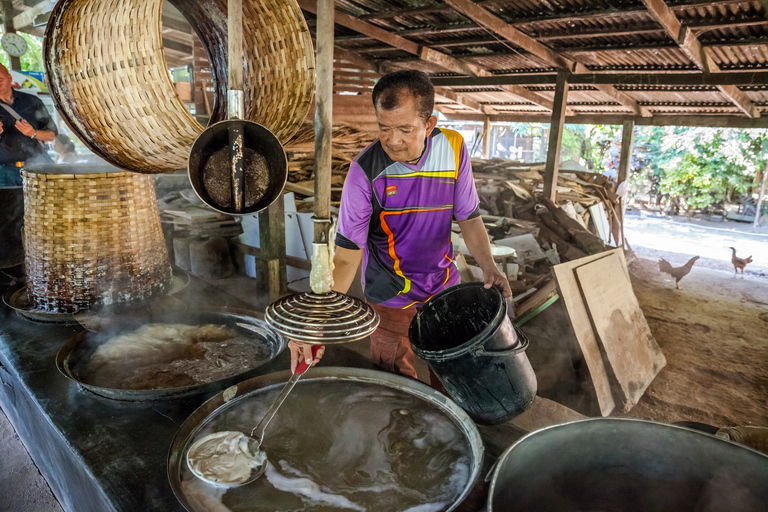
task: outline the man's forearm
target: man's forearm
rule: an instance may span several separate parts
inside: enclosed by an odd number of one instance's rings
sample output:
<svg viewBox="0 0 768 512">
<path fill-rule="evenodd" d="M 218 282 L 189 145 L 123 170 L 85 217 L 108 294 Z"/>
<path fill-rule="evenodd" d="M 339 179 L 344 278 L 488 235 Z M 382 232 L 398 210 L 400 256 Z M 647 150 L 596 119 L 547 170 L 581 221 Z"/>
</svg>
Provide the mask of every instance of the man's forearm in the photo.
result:
<svg viewBox="0 0 768 512">
<path fill-rule="evenodd" d="M 56 136 L 56 134 L 52 131 L 42 130 L 38 130 L 37 132 L 36 139 L 45 142 L 49 142 L 54 140 Z"/>
<path fill-rule="evenodd" d="M 340 293 L 347 293 L 356 275 L 358 267 L 362 258 L 362 250 L 354 250 L 342 248 L 337 246 L 335 251 L 334 262 L 334 269 L 333 273 L 334 281 L 333 290 Z"/>
<path fill-rule="evenodd" d="M 483 271 L 485 271 L 496 267 L 491 251 L 490 243 L 485 226 L 480 216 L 470 220 L 458 221 L 465 243 L 471 254 Z"/>
</svg>

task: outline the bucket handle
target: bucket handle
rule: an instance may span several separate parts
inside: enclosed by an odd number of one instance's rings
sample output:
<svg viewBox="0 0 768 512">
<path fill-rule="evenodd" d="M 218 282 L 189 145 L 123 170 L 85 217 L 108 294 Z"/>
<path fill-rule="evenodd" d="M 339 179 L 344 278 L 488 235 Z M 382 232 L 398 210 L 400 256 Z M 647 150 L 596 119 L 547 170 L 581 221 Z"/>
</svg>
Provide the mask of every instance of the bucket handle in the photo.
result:
<svg viewBox="0 0 768 512">
<path fill-rule="evenodd" d="M 515 355 L 525 351 L 529 345 L 529 341 L 527 337 L 518 327 L 513 324 L 513 327 L 517 335 L 518 343 L 513 347 L 500 350 L 488 350 L 481 346 L 477 349 L 473 351 L 473 355 L 478 356 L 504 356 Z"/>
</svg>

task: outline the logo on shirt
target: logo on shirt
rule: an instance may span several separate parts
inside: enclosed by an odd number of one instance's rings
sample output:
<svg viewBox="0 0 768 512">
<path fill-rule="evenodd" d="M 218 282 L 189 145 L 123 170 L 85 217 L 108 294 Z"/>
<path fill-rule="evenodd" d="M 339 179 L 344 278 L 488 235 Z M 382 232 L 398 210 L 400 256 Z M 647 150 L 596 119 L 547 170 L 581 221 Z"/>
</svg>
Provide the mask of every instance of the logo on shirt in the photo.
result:
<svg viewBox="0 0 768 512">
<path fill-rule="evenodd" d="M 385 188 L 385 195 L 388 196 L 393 196 L 397 194 L 397 185 L 390 185 Z"/>
</svg>

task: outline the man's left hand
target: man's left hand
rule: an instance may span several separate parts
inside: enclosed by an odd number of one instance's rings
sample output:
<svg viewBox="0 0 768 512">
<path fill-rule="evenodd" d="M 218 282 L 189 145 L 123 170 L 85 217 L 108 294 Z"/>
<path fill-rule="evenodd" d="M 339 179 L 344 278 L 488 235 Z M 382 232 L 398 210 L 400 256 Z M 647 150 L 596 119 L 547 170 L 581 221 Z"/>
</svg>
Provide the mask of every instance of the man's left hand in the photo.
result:
<svg viewBox="0 0 768 512">
<path fill-rule="evenodd" d="M 20 132 L 26 136 L 31 137 L 34 135 L 36 130 L 24 119 L 21 119 L 16 122 L 15 126 Z"/>
<path fill-rule="evenodd" d="M 500 273 L 496 267 L 483 271 L 484 288 L 489 289 L 493 286 L 497 287 L 501 291 L 504 298 L 508 298 L 512 297 L 512 294 L 508 279 Z"/>
</svg>

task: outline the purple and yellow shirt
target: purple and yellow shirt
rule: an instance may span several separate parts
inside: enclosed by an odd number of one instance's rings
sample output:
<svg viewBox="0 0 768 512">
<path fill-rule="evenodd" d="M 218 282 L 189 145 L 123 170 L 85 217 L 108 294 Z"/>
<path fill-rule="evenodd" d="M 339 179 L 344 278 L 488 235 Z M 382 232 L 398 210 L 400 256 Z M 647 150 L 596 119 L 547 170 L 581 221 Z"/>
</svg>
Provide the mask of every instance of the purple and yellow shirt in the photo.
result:
<svg viewBox="0 0 768 512">
<path fill-rule="evenodd" d="M 418 164 L 412 165 L 394 161 L 388 157 L 378 139 L 361 152 L 351 165 L 344 187 L 336 242 L 337 246 L 349 249 L 364 249 L 363 266 L 363 285 L 366 298 L 371 302 L 391 307 L 406 308 L 423 304 L 444 288 L 459 282 L 459 276 L 452 264 L 451 219 L 464 220 L 478 216 L 478 198 L 474 183 L 468 154 L 462 136 L 456 131 L 436 128 L 426 140 L 426 148 Z"/>
</svg>

